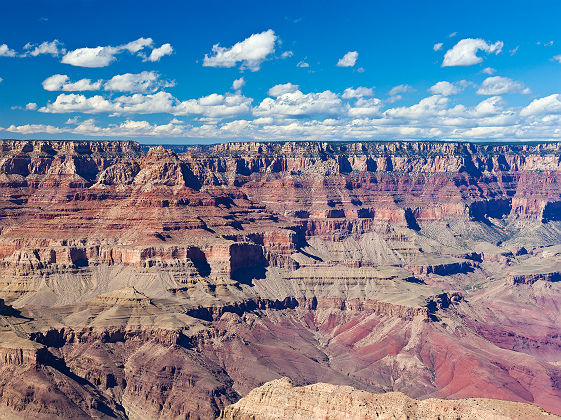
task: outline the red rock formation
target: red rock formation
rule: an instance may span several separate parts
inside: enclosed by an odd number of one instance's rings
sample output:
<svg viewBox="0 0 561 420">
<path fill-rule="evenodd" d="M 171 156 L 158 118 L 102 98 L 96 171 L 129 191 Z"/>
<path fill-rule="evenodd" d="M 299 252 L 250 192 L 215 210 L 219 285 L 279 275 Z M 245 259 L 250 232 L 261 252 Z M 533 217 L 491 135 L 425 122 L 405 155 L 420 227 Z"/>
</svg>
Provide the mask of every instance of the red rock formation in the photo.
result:
<svg viewBox="0 0 561 420">
<path fill-rule="evenodd" d="M 561 356 L 558 326 L 561 292 L 558 277 L 561 252 L 555 246 L 561 239 L 560 143 L 501 145 L 426 142 L 336 143 L 237 143 L 192 147 L 180 154 L 159 146 L 145 152 L 134 142 L 0 141 L 0 294 L 12 306 L 0 306 L 0 405 L 16 416 L 23 413 L 39 417 L 216 417 L 222 408 L 266 381 L 289 375 L 296 383 L 328 382 L 376 392 L 400 391 L 417 398 L 493 397 L 534 403 L 561 414 Z"/>
</svg>

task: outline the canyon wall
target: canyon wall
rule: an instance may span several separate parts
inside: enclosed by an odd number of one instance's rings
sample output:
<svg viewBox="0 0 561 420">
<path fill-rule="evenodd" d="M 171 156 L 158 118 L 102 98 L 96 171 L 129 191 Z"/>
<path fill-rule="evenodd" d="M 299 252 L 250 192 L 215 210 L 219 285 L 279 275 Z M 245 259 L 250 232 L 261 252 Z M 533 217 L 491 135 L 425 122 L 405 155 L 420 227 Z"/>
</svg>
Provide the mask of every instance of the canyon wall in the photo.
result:
<svg viewBox="0 0 561 420">
<path fill-rule="evenodd" d="M 376 393 L 398 391 L 414 398 L 494 398 L 535 404 L 561 414 L 561 334 L 559 330 L 561 295 L 561 143 L 483 144 L 440 142 L 332 142 L 232 143 L 204 146 L 146 148 L 134 142 L 21 141 L 5 140 L 0 141 L 0 328 L 0 405 L 15 417 L 216 418 L 224 408 L 269 381 L 288 376 L 297 386 L 323 382 Z"/>
</svg>

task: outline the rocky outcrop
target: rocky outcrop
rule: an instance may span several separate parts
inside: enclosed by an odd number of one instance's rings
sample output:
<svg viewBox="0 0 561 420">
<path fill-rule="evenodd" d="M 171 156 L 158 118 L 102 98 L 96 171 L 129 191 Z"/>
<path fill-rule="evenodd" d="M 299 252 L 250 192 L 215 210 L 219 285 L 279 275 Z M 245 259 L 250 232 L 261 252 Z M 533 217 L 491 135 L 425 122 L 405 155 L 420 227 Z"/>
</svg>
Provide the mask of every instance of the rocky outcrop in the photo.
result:
<svg viewBox="0 0 561 420">
<path fill-rule="evenodd" d="M 543 273 L 538 273 L 516 274 L 508 275 L 507 279 L 511 284 L 516 285 L 523 284 L 530 285 L 538 281 L 553 282 L 557 282 L 561 281 L 561 272 L 557 272 Z"/>
<path fill-rule="evenodd" d="M 282 378 L 265 384 L 253 390 L 238 402 L 224 409 L 219 418 L 227 420 L 274 419 L 361 419 L 401 419 L 405 418 L 454 420 L 459 419 L 536 419 L 560 418 L 531 405 L 498 400 L 484 399 L 446 400 L 439 399 L 415 400 L 401 393 L 374 394 L 347 386 L 338 386 L 320 383 L 297 388 L 288 378 Z"/>
</svg>

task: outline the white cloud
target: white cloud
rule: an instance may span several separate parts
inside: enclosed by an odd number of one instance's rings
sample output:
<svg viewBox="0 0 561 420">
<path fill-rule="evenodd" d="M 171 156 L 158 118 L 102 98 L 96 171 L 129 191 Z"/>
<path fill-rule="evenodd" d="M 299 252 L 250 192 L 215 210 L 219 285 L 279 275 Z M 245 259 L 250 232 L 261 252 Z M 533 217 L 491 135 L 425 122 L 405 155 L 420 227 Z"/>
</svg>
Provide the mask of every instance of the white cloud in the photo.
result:
<svg viewBox="0 0 561 420">
<path fill-rule="evenodd" d="M 141 38 L 118 47 L 121 50 L 126 50 L 130 52 L 132 54 L 138 53 L 140 51 L 145 48 L 151 48 L 153 45 L 153 40 L 150 38 L 142 38 L 141 36 Z"/>
<path fill-rule="evenodd" d="M 28 110 L 33 111 L 37 109 L 38 105 L 35 103 L 31 102 L 31 103 L 26 104 L 25 109 Z"/>
<path fill-rule="evenodd" d="M 433 46 L 433 50 L 435 51 L 439 51 L 442 48 L 443 44 L 444 43 L 435 43 Z"/>
<path fill-rule="evenodd" d="M 448 104 L 448 98 L 438 95 L 434 95 L 423 99 L 417 104 L 407 107 L 390 108 L 384 112 L 387 117 L 410 120 L 417 120 L 437 115 L 445 111 Z"/>
<path fill-rule="evenodd" d="M 145 61 L 158 61 L 164 55 L 170 54 L 173 50 L 170 44 L 165 44 L 158 48 L 152 49 L 151 53 L 147 58 L 143 51 L 153 47 L 153 40 L 150 38 L 140 38 L 136 40 L 119 46 L 100 46 L 93 48 L 86 47 L 77 49 L 66 53 L 62 58 L 61 62 L 75 66 L 94 68 L 105 67 L 116 61 L 116 55 L 123 53 L 125 51 L 143 57 Z"/>
<path fill-rule="evenodd" d="M 509 53 L 512 57 L 513 56 L 518 52 L 519 48 L 519 46 L 516 46 L 516 47 L 510 50 Z"/>
<path fill-rule="evenodd" d="M 5 130 L 9 132 L 27 135 L 30 134 L 43 133 L 54 134 L 58 134 L 64 132 L 64 130 L 60 128 L 54 126 L 41 124 L 27 124 L 18 126 L 12 125 L 5 129 Z"/>
<path fill-rule="evenodd" d="M 446 52 L 442 65 L 442 67 L 453 66 L 468 66 L 480 63 L 484 60 L 477 55 L 478 51 L 483 51 L 489 54 L 493 53 L 498 54 L 502 51 L 503 46 L 503 42 L 498 41 L 493 44 L 489 44 L 485 41 L 481 39 L 477 39 L 467 38 L 460 41 L 452 48 Z"/>
<path fill-rule="evenodd" d="M 237 91 L 242 89 L 241 88 L 245 85 L 245 80 L 242 76 L 241 78 L 234 80 L 232 84 L 232 89 Z"/>
<path fill-rule="evenodd" d="M 146 121 L 125 120 L 124 122 L 103 127 L 98 126 L 92 118 L 81 122 L 74 120 L 67 121 L 67 125 L 61 128 L 50 125 L 38 124 L 30 124 L 17 126 L 12 125 L 4 130 L 24 135 L 42 133 L 52 134 L 69 133 L 80 135 L 96 136 L 119 137 L 141 136 L 176 137 L 184 135 L 186 131 L 185 125 L 181 121 L 174 119 L 166 124 L 152 124 Z"/>
<path fill-rule="evenodd" d="M 447 81 L 440 81 L 436 83 L 436 84 L 429 88 L 429 91 L 434 94 L 445 96 L 450 96 L 459 93 L 462 89 L 461 85 L 451 83 Z"/>
<path fill-rule="evenodd" d="M 46 106 L 39 108 L 39 112 L 52 113 L 57 113 L 80 112 L 88 113 L 105 112 L 114 112 L 114 107 L 111 102 L 98 95 L 88 98 L 81 94 L 59 94 L 54 103 L 49 102 Z"/>
<path fill-rule="evenodd" d="M 485 79 L 479 88 L 476 93 L 480 95 L 499 95 L 507 93 L 520 92 L 524 92 L 524 85 L 511 79 L 506 77 L 497 76 L 493 76 Z M 529 94 L 529 91 L 525 92 Z"/>
<path fill-rule="evenodd" d="M 251 113 L 251 107 L 252 99 L 244 96 L 238 93 L 221 95 L 219 94 L 213 94 L 197 99 L 192 99 L 181 102 L 173 109 L 172 113 L 176 115 L 198 115 L 213 118 L 227 118 L 243 114 L 247 114 Z"/>
<path fill-rule="evenodd" d="M 240 63 L 240 69 L 248 69 L 252 71 L 256 71 L 260 69 L 261 64 L 275 51 L 275 45 L 277 38 L 273 30 L 270 29 L 264 32 L 252 35 L 246 39 L 237 43 L 230 48 L 221 47 L 218 43 L 212 47 L 212 55 L 205 54 L 203 66 L 212 67 L 223 67 L 230 68 L 235 66 Z"/>
<path fill-rule="evenodd" d="M 0 84 L 4 79 L 0 77 Z"/>
<path fill-rule="evenodd" d="M 0 46 L 0 57 L 15 57 L 17 54 L 15 50 L 11 49 L 6 45 L 8 44 L 3 44 L 1 45 Z"/>
<path fill-rule="evenodd" d="M 61 62 L 75 66 L 94 68 L 105 67 L 113 63 L 116 59 L 115 55 L 121 51 L 117 48 L 113 47 L 105 47 L 99 46 L 94 48 L 80 48 L 69 52 L 63 56 Z"/>
<path fill-rule="evenodd" d="M 561 63 L 561 55 L 557 55 L 553 57 L 553 60 L 557 61 L 557 62 Z"/>
<path fill-rule="evenodd" d="M 56 74 L 49 77 L 42 82 L 43 88 L 48 91 L 90 91 L 99 90 L 101 87 L 102 81 L 100 80 L 93 82 L 89 79 L 82 79 L 72 83 L 69 81 L 69 77 L 66 75 Z"/>
<path fill-rule="evenodd" d="M 125 137 L 137 136 L 178 137 L 183 135 L 186 131 L 184 124 L 180 121 L 176 119 L 171 120 L 169 123 L 160 125 L 156 124 L 152 124 L 146 121 L 126 120 L 119 124 L 111 124 L 106 127 L 98 127 L 93 119 L 89 119 L 79 123 L 74 127 L 68 127 L 67 131 L 77 134 L 95 136 L 107 136 L 111 137 L 118 136 L 127 136 Z"/>
<path fill-rule="evenodd" d="M 524 116 L 546 114 L 554 114 L 561 113 L 561 94 L 554 94 L 533 100 L 530 104 L 521 110 L 520 115 Z"/>
<path fill-rule="evenodd" d="M 502 112 L 504 101 L 500 96 L 493 96 L 488 98 L 477 104 L 471 112 L 472 116 L 477 117 L 481 117 L 498 114 Z"/>
<path fill-rule="evenodd" d="M 365 99 L 360 97 L 353 105 L 348 107 L 348 115 L 352 117 L 360 117 L 378 115 L 381 113 L 382 103 L 381 99 L 375 98 Z"/>
<path fill-rule="evenodd" d="M 259 116 L 284 117 L 295 117 L 317 115 L 334 115 L 343 112 L 343 106 L 340 98 L 334 93 L 329 90 L 317 93 L 303 94 L 300 90 L 295 91 L 282 94 L 274 99 L 270 98 L 265 98 L 254 110 L 254 114 Z"/>
<path fill-rule="evenodd" d="M 294 54 L 293 51 L 285 51 L 281 54 L 281 58 L 284 59 L 288 58 L 293 57 Z"/>
<path fill-rule="evenodd" d="M 104 90 L 122 92 L 139 92 L 143 93 L 154 92 L 161 88 L 176 86 L 174 82 L 160 80 L 158 73 L 153 71 L 144 71 L 136 74 L 128 73 L 114 76 L 104 84 Z"/>
<path fill-rule="evenodd" d="M 304 68 L 308 68 L 309 66 L 310 68 L 309 63 L 308 63 L 304 61 L 301 61 L 297 63 L 297 67 Z"/>
<path fill-rule="evenodd" d="M 272 97 L 277 97 L 283 95 L 287 93 L 291 93 L 296 92 L 299 88 L 299 86 L 291 83 L 288 83 L 284 84 L 278 84 L 274 86 L 268 90 L 268 95 Z"/>
<path fill-rule="evenodd" d="M 102 80 L 93 81 L 90 79 L 82 79 L 75 82 L 70 82 L 68 75 L 55 74 L 44 80 L 42 84 L 44 89 L 50 91 L 94 91 L 103 89 L 107 91 L 128 92 L 138 92 L 145 93 L 154 92 L 161 88 L 175 86 L 174 82 L 160 80 L 159 74 L 153 71 L 146 71 L 136 74 L 128 73 L 114 76 L 109 80 L 105 82 Z"/>
<path fill-rule="evenodd" d="M 48 42 L 46 41 L 38 45 L 29 43 L 24 46 L 24 50 L 28 50 L 24 55 L 36 56 L 46 54 L 56 57 L 62 54 L 65 54 L 66 51 L 63 47 L 61 42 L 55 39 L 55 40 Z"/>
<path fill-rule="evenodd" d="M 165 43 L 167 44 L 164 44 L 158 48 L 153 49 L 148 57 L 146 57 L 145 61 L 148 60 L 146 61 L 156 62 L 160 60 L 163 56 L 170 55 L 174 52 L 173 48 L 170 43 Z"/>
<path fill-rule="evenodd" d="M 481 72 L 489 75 L 493 75 L 496 71 L 495 69 L 490 67 L 487 67 L 482 70 L 481 71 Z"/>
<path fill-rule="evenodd" d="M 396 95 L 400 93 L 404 93 L 412 90 L 412 87 L 406 84 L 402 84 L 394 87 L 389 91 L 389 95 L 392 96 Z"/>
<path fill-rule="evenodd" d="M 449 34 L 449 38 L 455 37 L 457 34 L 457 32 L 451 32 L 453 33 Z"/>
<path fill-rule="evenodd" d="M 88 114 L 105 113 L 112 115 L 165 113 L 177 115 L 195 115 L 213 118 L 228 118 L 242 114 L 251 113 L 251 105 L 252 99 L 244 96 L 239 93 L 222 95 L 218 94 L 213 94 L 197 99 L 192 99 L 180 101 L 167 92 L 162 91 L 152 94 L 137 94 L 119 96 L 112 99 L 107 99 L 100 95 L 96 95 L 89 98 L 81 94 L 60 94 L 54 102 L 49 102 L 44 106 L 39 108 L 39 112 L 50 113 L 84 113 Z"/>
<path fill-rule="evenodd" d="M 353 88 L 346 88 L 343 93 L 342 96 L 343 99 L 359 98 L 364 97 L 370 97 L 374 96 L 374 92 L 372 88 L 360 87 L 359 87 L 355 89 Z"/>
<path fill-rule="evenodd" d="M 373 96 L 373 89 L 364 87 L 348 88 L 338 94 L 330 91 L 303 93 L 296 85 L 287 83 L 271 87 L 268 98 L 252 106 L 252 99 L 242 95 L 239 89 L 227 94 L 212 94 L 196 99 L 180 100 L 168 93 L 123 95 L 116 97 L 96 95 L 89 98 L 80 94 L 60 94 L 55 100 L 40 108 L 39 112 L 92 114 L 101 113 L 112 115 L 111 121 L 126 115 L 119 123 L 100 126 L 92 119 L 82 121 L 71 114 L 68 123 L 57 127 L 38 124 L 4 127 L 18 134 L 44 132 L 97 136 L 158 136 L 162 137 L 230 139 L 234 137 L 261 140 L 289 139 L 318 140 L 363 139 L 431 139 L 523 140 L 561 138 L 561 94 L 533 100 L 524 108 L 512 106 L 498 94 L 486 98 L 474 106 L 459 104 L 448 96 L 474 83 L 461 80 L 453 83 L 442 81 L 428 89 L 435 95 L 426 97 L 411 105 L 394 106 Z M 144 114 L 163 113 L 184 117 L 186 122 L 173 119 L 161 125 L 130 118 L 129 114 Z M 408 85 L 400 85 L 393 92 L 395 96 L 411 89 Z M 505 88 L 497 85 L 492 88 L 502 93 Z M 31 103 L 25 108 L 34 110 L 38 105 Z M 524 92 L 523 86 L 517 86 L 517 92 Z M 509 83 L 506 89 L 513 89 Z"/>
<path fill-rule="evenodd" d="M 349 51 L 337 62 L 337 66 L 340 67 L 352 67 L 355 65 L 358 58 L 358 52 L 356 51 Z"/>
</svg>

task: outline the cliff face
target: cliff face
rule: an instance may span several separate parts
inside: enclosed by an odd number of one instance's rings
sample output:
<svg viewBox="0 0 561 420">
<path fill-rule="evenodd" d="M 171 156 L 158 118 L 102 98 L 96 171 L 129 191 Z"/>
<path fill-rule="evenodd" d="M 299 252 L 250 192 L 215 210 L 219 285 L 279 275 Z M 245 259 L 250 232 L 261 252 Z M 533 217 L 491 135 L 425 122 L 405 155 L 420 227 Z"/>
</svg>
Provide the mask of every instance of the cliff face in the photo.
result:
<svg viewBox="0 0 561 420">
<path fill-rule="evenodd" d="M 373 394 L 346 386 L 336 386 L 322 383 L 296 388 L 287 377 L 264 384 L 262 387 L 253 390 L 244 398 L 224 410 L 219 418 L 233 420 L 268 419 L 345 419 L 350 420 L 383 418 L 388 419 L 414 418 L 419 420 L 430 419 L 454 420 L 459 419 L 536 419 L 560 418 L 531 405 L 486 399 L 451 400 L 433 399 L 418 401 L 400 393 Z"/>
<path fill-rule="evenodd" d="M 103 416 L 139 418 L 215 418 L 221 409 L 265 382 L 287 375 L 299 385 L 322 381 L 375 392 L 400 391 L 414 398 L 453 398 L 486 397 L 531 402 L 561 414 L 561 355 L 558 325 L 561 302 L 561 193 L 561 144 L 483 145 L 456 143 L 238 143 L 190 147 L 179 154 L 160 146 L 145 151 L 135 142 L 4 141 L 0 142 L 0 299 L 0 396 L 0 404 L 11 412 L 40 416 Z"/>
</svg>

